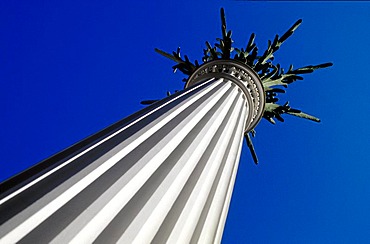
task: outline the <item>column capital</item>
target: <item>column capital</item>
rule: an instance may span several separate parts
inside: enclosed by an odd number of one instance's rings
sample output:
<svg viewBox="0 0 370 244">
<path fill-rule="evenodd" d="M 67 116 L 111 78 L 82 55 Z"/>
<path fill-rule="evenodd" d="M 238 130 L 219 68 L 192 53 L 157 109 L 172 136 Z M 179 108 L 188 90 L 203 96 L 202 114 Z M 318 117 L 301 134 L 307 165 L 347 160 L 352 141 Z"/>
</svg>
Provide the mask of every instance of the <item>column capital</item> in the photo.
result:
<svg viewBox="0 0 370 244">
<path fill-rule="evenodd" d="M 203 64 L 190 76 L 185 85 L 186 88 L 198 83 L 207 79 L 214 78 L 218 79 L 223 78 L 235 83 L 243 92 L 250 107 L 250 120 L 247 121 L 245 128 L 245 132 L 248 132 L 254 128 L 261 119 L 264 111 L 265 103 L 265 94 L 262 82 L 257 73 L 249 66 L 239 61 L 226 59 L 221 59 L 208 62 Z"/>
</svg>

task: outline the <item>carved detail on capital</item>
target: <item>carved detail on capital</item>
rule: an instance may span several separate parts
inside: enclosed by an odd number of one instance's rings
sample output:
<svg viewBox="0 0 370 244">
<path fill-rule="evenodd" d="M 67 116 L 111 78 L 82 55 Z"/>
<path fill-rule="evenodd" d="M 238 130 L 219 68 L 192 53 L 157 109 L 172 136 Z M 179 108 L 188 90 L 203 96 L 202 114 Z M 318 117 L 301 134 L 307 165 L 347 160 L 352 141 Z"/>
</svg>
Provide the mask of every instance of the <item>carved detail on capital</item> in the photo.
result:
<svg viewBox="0 0 370 244">
<path fill-rule="evenodd" d="M 252 109 L 252 117 L 249 124 L 246 125 L 245 131 L 247 132 L 251 130 L 255 127 L 262 117 L 264 111 L 265 103 L 265 94 L 262 83 L 257 73 L 251 68 L 245 64 L 234 60 L 216 60 L 204 64 L 201 66 L 191 75 L 186 83 L 185 88 L 189 87 L 211 77 L 216 78 L 225 78 L 238 85 L 247 97 L 249 97 L 252 103 L 250 105 Z"/>
</svg>

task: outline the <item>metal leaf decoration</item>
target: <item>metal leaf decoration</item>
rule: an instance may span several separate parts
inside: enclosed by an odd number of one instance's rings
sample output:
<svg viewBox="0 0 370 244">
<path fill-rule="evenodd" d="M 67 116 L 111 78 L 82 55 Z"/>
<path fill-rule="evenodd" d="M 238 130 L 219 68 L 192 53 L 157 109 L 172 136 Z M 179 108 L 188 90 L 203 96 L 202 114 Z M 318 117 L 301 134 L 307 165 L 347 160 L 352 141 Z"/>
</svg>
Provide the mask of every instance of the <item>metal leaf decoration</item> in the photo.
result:
<svg viewBox="0 0 370 244">
<path fill-rule="evenodd" d="M 235 42 L 231 39 L 232 31 L 227 29 L 225 11 L 221 7 L 221 26 L 222 38 L 216 38 L 217 42 L 212 46 L 207 40 L 206 47 L 203 51 L 202 61 L 207 62 L 218 59 L 234 59 L 244 63 L 252 68 L 259 76 L 262 82 L 266 95 L 266 104 L 263 116 L 269 122 L 275 124 L 275 119 L 282 122 L 284 121 L 283 114 L 287 114 L 306 119 L 316 122 L 320 122 L 320 119 L 296 109 L 290 107 L 288 101 L 283 105 L 277 104 L 278 99 L 277 95 L 285 92 L 284 88 L 298 80 L 303 80 L 302 74 L 308 74 L 318 69 L 330 67 L 333 63 L 325 63 L 317 65 L 310 65 L 295 69 L 291 65 L 286 73 L 280 64 L 273 64 L 275 52 L 280 49 L 280 47 L 296 30 L 302 23 L 301 19 L 295 22 L 282 36 L 276 35 L 272 41 L 269 39 L 267 48 L 260 57 L 258 54 L 258 48 L 254 42 L 256 35 L 252 33 L 245 48 L 235 48 L 231 45 Z M 196 59 L 193 64 L 185 54 L 183 60 L 180 55 L 180 47 L 177 51 L 170 54 L 155 48 L 156 52 L 178 63 L 173 67 L 174 71 L 179 70 L 189 77 L 200 65 Z M 254 138 L 255 130 L 245 135 L 246 141 L 252 155 L 254 161 L 257 165 L 258 161 L 251 138 L 251 134 Z"/>
</svg>

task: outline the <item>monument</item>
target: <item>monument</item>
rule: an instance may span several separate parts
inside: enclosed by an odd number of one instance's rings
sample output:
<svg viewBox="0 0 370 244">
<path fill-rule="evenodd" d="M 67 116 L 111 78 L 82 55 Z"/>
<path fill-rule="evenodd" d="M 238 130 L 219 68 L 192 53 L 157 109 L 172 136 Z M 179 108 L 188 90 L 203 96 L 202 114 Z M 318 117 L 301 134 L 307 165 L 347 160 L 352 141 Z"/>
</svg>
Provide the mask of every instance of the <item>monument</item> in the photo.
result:
<svg viewBox="0 0 370 244">
<path fill-rule="evenodd" d="M 286 91 L 281 88 L 303 78 L 299 75 L 333 65 L 329 63 L 295 69 L 291 66 L 286 73 L 278 64 L 273 64 L 273 55 L 300 24 L 300 19 L 281 37 L 277 35 L 262 55 L 258 55 L 258 50 L 252 34 L 245 49 L 232 48 L 231 31 L 227 31 L 224 10 L 221 8 L 222 36 L 214 46 L 207 42 L 202 64 L 192 63 L 186 55 L 182 58 L 179 49 L 171 54 L 155 49 L 161 54 L 175 61 L 174 70 L 181 70 L 186 76 L 184 89 L 159 101 L 143 101 L 144 104 L 153 104 L 93 135 L 0 184 L 0 243 L 91 243 L 220 243 L 236 176 L 244 136 L 256 164 L 258 160 L 251 139 L 254 135 L 254 129 L 262 117 L 275 124 L 275 119 L 283 121 L 282 114 L 288 114 L 316 121 L 320 120 L 291 107 L 287 104 L 277 105 L 277 94 Z"/>
</svg>

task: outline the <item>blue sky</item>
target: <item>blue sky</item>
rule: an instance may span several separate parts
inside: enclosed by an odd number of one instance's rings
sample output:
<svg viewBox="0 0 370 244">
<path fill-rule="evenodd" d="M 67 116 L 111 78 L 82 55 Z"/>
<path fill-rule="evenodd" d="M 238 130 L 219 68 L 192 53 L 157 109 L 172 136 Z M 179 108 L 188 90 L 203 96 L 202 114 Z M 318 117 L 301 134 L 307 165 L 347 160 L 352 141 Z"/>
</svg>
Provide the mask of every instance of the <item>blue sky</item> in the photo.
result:
<svg viewBox="0 0 370 244">
<path fill-rule="evenodd" d="M 291 105 L 321 118 L 322 122 L 318 124 L 293 117 L 285 116 L 286 122 L 274 126 L 263 120 L 259 125 L 254 143 L 260 160 L 259 166 L 254 166 L 248 150 L 244 148 L 222 243 L 368 243 L 370 228 L 370 144 L 369 139 L 370 99 L 368 93 L 370 86 L 367 61 L 370 54 L 370 2 L 363 1 L 355 2 L 336 1 L 324 2 L 192 1 L 37 1 L 14 1 L 2 0 L 0 4 L 0 112 L 0 182 L 82 139 L 142 108 L 141 100 L 164 97 L 167 92 L 183 88 L 182 74 L 173 74 L 171 70 L 172 63 L 154 52 L 155 47 L 168 51 L 174 50 L 179 46 L 192 59 L 201 59 L 205 40 L 213 43 L 220 34 L 219 8 L 225 7 L 228 27 L 233 30 L 234 46 L 245 46 L 249 36 L 254 31 L 257 36 L 256 41 L 261 51 L 276 33 L 282 34 L 299 18 L 303 19 L 302 25 L 276 54 L 276 61 L 287 67 L 292 63 L 296 67 L 333 61 L 334 66 L 305 76 L 304 80 L 291 85 L 281 101 L 289 100 Z"/>
</svg>

